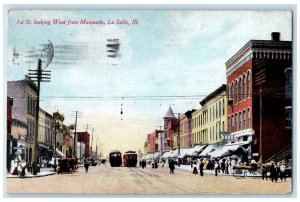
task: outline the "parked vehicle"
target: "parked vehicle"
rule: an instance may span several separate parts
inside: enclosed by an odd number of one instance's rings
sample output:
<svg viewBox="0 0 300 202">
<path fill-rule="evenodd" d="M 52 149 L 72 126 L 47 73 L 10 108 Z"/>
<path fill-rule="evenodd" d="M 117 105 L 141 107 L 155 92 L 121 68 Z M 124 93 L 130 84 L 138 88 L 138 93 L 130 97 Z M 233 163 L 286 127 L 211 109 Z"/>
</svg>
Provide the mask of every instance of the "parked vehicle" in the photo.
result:
<svg viewBox="0 0 300 202">
<path fill-rule="evenodd" d="M 78 167 L 78 163 L 76 158 L 62 158 L 58 159 L 58 164 L 57 173 L 73 173 Z"/>
</svg>

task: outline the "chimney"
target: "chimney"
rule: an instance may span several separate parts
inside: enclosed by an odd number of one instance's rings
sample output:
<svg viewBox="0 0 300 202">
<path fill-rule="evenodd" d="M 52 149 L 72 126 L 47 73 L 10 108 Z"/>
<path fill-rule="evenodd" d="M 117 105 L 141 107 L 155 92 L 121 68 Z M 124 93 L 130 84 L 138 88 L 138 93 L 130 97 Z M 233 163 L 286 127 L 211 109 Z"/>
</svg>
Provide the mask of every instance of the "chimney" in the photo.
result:
<svg viewBox="0 0 300 202">
<path fill-rule="evenodd" d="M 280 32 L 272 32 L 271 35 L 272 41 L 276 41 L 276 42 L 280 41 Z"/>
</svg>

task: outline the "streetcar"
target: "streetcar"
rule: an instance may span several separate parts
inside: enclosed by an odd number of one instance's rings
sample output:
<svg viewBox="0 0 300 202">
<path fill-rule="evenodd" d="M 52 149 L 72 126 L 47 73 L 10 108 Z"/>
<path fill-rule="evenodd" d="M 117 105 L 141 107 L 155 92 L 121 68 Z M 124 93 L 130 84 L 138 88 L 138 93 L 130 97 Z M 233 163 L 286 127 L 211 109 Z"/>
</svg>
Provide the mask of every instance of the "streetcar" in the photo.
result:
<svg viewBox="0 0 300 202">
<path fill-rule="evenodd" d="M 111 167 L 118 167 L 122 165 L 122 161 L 121 152 L 118 150 L 115 150 L 111 151 L 109 155 L 109 159 Z"/>
<path fill-rule="evenodd" d="M 127 151 L 123 156 L 123 160 L 124 166 L 129 167 L 135 167 L 137 164 L 137 153 L 134 151 Z"/>
</svg>

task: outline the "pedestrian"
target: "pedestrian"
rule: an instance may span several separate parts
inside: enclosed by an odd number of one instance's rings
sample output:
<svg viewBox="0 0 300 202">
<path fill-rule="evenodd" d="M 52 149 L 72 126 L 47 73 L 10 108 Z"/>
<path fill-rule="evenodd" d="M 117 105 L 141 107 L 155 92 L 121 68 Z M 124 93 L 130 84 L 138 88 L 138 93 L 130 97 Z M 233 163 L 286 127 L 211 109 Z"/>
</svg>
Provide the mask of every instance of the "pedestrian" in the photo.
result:
<svg viewBox="0 0 300 202">
<path fill-rule="evenodd" d="M 86 173 L 88 172 L 89 164 L 86 158 L 84 160 L 84 165 Z"/>
<path fill-rule="evenodd" d="M 214 167 L 215 171 L 215 176 L 217 176 L 218 171 L 219 167 L 219 164 L 217 160 L 216 159 Z"/>
<path fill-rule="evenodd" d="M 222 173 L 225 173 L 225 159 L 222 159 L 221 162 L 221 167 Z"/>
<path fill-rule="evenodd" d="M 225 174 L 229 174 L 229 161 L 230 160 L 226 159 L 225 164 Z"/>
<path fill-rule="evenodd" d="M 201 159 L 199 167 L 200 172 L 200 176 L 203 176 L 204 163 Z"/>
<path fill-rule="evenodd" d="M 263 164 L 262 169 L 262 180 L 264 180 L 266 178 L 267 181 L 267 171 L 266 166 L 267 165 Z"/>
<path fill-rule="evenodd" d="M 175 165 L 173 159 L 170 159 L 169 166 L 170 170 L 170 174 L 174 174 Z"/>
<path fill-rule="evenodd" d="M 282 183 L 283 180 L 283 178 L 286 183 L 286 168 L 285 163 L 281 163 L 280 168 L 280 178 Z"/>
</svg>

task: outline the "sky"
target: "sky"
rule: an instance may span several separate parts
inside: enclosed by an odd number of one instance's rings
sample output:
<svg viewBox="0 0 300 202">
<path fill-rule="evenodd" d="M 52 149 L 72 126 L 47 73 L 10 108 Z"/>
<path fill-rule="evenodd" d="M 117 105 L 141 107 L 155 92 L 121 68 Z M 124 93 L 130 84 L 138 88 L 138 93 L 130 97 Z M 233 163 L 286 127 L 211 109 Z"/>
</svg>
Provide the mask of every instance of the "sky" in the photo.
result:
<svg viewBox="0 0 300 202">
<path fill-rule="evenodd" d="M 199 102 L 207 95 L 226 82 L 225 63 L 231 57 L 251 39 L 270 40 L 272 32 L 281 32 L 281 40 L 292 40 L 292 14 L 289 10 L 273 11 L 268 10 L 254 11 L 195 10 L 61 10 L 10 10 L 8 20 L 8 53 L 6 73 L 8 81 L 24 79 L 24 75 L 28 74 L 28 69 L 36 69 L 37 57 L 42 57 L 44 69 L 51 70 L 51 82 L 41 83 L 41 101 L 40 106 L 49 113 L 59 110 L 65 117 L 65 125 L 75 123 L 74 111 L 79 111 L 81 115 L 78 121 L 78 131 L 94 131 L 94 149 L 96 140 L 103 154 L 107 155 L 110 150 L 118 149 L 124 152 L 128 150 L 143 150 L 143 146 L 148 134 L 163 125 L 163 117 L 170 105 L 175 113 L 183 113 L 189 110 L 200 108 Z M 80 20 L 93 21 L 102 21 L 106 24 L 80 24 Z M 112 40 L 117 40 L 119 44 L 119 49 L 111 49 L 107 44 L 113 44 Z M 51 41 L 55 53 L 52 58 L 48 48 Z M 128 24 L 107 24 L 119 21 L 128 21 Z M 66 24 L 52 24 L 55 19 Z M 139 24 L 131 24 L 133 20 L 137 20 Z M 51 23 L 41 25 L 41 21 Z M 68 24 L 69 21 L 75 23 L 79 24 Z M 112 54 L 116 57 L 107 57 Z"/>
</svg>

